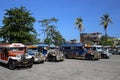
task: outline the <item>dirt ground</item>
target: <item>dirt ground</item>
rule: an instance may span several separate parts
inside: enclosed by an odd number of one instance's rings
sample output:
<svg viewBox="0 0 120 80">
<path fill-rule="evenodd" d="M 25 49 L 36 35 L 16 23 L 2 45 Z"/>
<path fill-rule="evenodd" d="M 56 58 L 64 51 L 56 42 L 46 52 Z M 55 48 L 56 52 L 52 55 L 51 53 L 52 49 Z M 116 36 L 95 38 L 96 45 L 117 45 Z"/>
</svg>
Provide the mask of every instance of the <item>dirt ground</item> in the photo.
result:
<svg viewBox="0 0 120 80">
<path fill-rule="evenodd" d="M 120 80 L 120 55 L 114 55 L 109 59 L 101 59 L 98 61 L 79 60 L 71 59 L 66 59 L 62 62 L 46 62 L 43 64 L 34 64 L 32 68 L 28 69 L 24 68 L 18 68 L 14 70 L 9 70 L 5 65 L 1 64 L 0 65 L 0 80 Z"/>
</svg>

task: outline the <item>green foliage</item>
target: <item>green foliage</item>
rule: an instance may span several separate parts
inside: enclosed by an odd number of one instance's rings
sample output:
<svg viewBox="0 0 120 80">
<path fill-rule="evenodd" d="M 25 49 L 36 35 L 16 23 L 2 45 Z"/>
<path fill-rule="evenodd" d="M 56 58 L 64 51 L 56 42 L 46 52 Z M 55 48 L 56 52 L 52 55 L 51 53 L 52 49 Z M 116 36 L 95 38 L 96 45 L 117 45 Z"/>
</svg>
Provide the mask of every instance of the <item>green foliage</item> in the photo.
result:
<svg viewBox="0 0 120 80">
<path fill-rule="evenodd" d="M 51 39 L 52 39 L 53 43 L 53 44 L 58 45 L 63 44 L 61 43 L 65 43 L 65 40 L 62 36 L 59 31 L 53 31 L 53 35 Z"/>
<path fill-rule="evenodd" d="M 10 43 L 14 42 L 25 43 L 33 43 L 37 41 L 39 39 L 36 39 L 36 36 L 37 34 L 34 28 L 32 27 L 34 26 L 33 23 L 35 22 L 35 18 L 31 16 L 31 15 L 30 11 L 25 8 L 26 7 L 21 6 L 20 8 L 12 8 L 8 10 L 6 10 L 4 17 L 3 24 L 5 25 L 1 28 L 0 33 L 1 36 L 2 34 L 1 38 L 2 37 L 6 43 L 8 41 Z"/>
<path fill-rule="evenodd" d="M 53 31 L 53 35 L 51 37 L 47 38 L 45 38 L 44 43 L 46 43 L 50 45 L 53 44 L 58 46 L 62 44 L 63 43 L 65 43 L 65 40 L 62 36 L 59 31 Z"/>
<path fill-rule="evenodd" d="M 50 38 L 45 38 L 44 43 L 49 45 L 53 44 L 52 41 L 52 39 Z"/>
<path fill-rule="evenodd" d="M 39 26 L 43 29 L 41 30 L 46 36 L 47 39 L 49 35 L 50 37 L 50 30 L 53 30 L 51 29 L 56 28 L 55 24 L 53 23 L 57 23 L 58 19 L 54 18 L 49 18 L 51 19 L 44 19 L 39 21 L 39 22 L 41 25 Z"/>
<path fill-rule="evenodd" d="M 107 40 L 105 44 L 105 36 L 102 36 L 101 39 L 101 45 L 107 46 L 105 45 L 112 46 L 114 45 L 114 39 L 108 36 L 107 35 Z M 106 43 L 107 43 L 107 44 L 106 45 Z"/>
<path fill-rule="evenodd" d="M 108 26 L 109 23 L 112 23 L 111 18 L 110 19 L 109 14 L 104 14 L 101 18 L 100 25 L 103 25 L 104 26 L 104 30 L 106 30 Z"/>
<path fill-rule="evenodd" d="M 120 40 L 116 40 L 119 42 L 115 45 L 120 45 Z"/>
<path fill-rule="evenodd" d="M 84 28 L 83 23 L 83 19 L 81 18 L 76 18 L 75 23 L 75 24 L 78 29 L 80 33 L 80 43 L 82 43 L 82 40 L 81 37 L 82 39 L 81 35 L 83 32 Z"/>
<path fill-rule="evenodd" d="M 104 26 L 105 34 L 105 38 L 104 36 L 105 40 L 104 38 L 105 42 L 105 45 L 107 45 L 107 28 L 109 23 L 112 23 L 111 19 L 108 14 L 104 14 L 100 19 L 102 19 L 100 21 L 100 25 L 103 25 Z"/>
<path fill-rule="evenodd" d="M 56 23 L 58 20 L 55 18 L 49 18 L 51 19 L 46 19 L 38 21 L 41 23 L 42 30 L 44 34 L 45 32 L 46 37 L 44 41 L 44 43 L 46 43 L 50 45 L 50 44 L 59 45 L 65 42 L 65 40 L 62 36 L 58 30 L 57 32 L 57 29 L 55 28 L 57 28 L 54 23 Z"/>
<path fill-rule="evenodd" d="M 79 31 L 82 33 L 84 28 L 83 25 L 82 21 L 83 23 L 83 19 L 81 18 L 76 18 L 75 24 Z"/>
</svg>

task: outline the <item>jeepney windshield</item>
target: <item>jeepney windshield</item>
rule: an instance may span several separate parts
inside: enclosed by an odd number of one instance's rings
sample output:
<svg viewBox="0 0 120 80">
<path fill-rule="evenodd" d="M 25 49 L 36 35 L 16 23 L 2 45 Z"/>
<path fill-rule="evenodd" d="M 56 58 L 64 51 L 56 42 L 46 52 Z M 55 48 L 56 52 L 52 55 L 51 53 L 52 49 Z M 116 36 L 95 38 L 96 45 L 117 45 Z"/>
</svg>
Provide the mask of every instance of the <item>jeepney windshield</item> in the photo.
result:
<svg viewBox="0 0 120 80">
<path fill-rule="evenodd" d="M 38 52 L 38 48 L 28 48 L 27 51 L 31 51 Z"/>
<path fill-rule="evenodd" d="M 102 49 L 102 47 L 95 47 L 98 49 Z"/>
<path fill-rule="evenodd" d="M 7 50 L 11 51 L 21 51 L 25 50 L 25 47 L 12 47 Z"/>
<path fill-rule="evenodd" d="M 81 47 L 64 47 L 63 50 L 74 50 L 78 51 L 79 50 L 83 50 L 83 48 Z"/>
</svg>

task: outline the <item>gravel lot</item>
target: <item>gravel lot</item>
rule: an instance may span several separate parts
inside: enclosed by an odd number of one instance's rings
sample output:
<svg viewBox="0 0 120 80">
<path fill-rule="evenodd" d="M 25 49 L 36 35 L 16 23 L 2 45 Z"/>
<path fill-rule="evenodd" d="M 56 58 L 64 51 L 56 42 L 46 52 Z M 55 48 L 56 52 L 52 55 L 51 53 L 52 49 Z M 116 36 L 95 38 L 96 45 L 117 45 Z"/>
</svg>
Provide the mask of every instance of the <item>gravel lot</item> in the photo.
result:
<svg viewBox="0 0 120 80">
<path fill-rule="evenodd" d="M 28 69 L 22 68 L 18 68 L 15 70 L 9 70 L 5 65 L 1 64 L 0 65 L 0 80 L 120 80 L 120 55 L 114 55 L 109 59 L 101 59 L 98 61 L 91 61 L 81 60 L 69 59 L 65 59 L 64 62 L 46 62 L 43 64 L 34 64 L 32 68 Z"/>
</svg>

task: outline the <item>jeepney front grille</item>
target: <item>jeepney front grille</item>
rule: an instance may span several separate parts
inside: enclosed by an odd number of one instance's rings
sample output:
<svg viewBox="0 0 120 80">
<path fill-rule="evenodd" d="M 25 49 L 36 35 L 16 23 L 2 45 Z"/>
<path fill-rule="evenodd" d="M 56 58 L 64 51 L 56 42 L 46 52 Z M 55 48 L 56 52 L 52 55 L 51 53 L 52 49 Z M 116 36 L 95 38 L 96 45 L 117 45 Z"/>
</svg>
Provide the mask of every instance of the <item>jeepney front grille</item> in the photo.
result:
<svg viewBox="0 0 120 80">
<path fill-rule="evenodd" d="M 21 55 L 21 60 L 24 61 L 26 60 L 26 55 L 24 54 Z"/>
<path fill-rule="evenodd" d="M 40 53 L 35 53 L 35 57 L 38 58 L 40 57 Z"/>
</svg>

